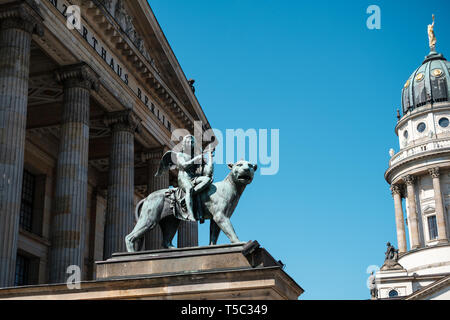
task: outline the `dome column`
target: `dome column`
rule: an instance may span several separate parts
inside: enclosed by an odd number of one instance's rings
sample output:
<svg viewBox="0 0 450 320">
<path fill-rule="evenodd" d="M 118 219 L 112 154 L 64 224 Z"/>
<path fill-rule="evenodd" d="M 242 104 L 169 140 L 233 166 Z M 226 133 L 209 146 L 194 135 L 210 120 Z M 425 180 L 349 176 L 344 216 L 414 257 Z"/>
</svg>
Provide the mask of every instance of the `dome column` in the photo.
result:
<svg viewBox="0 0 450 320">
<path fill-rule="evenodd" d="M 444 209 L 441 190 L 440 180 L 439 175 L 440 177 L 439 169 L 438 167 L 428 170 L 432 178 L 433 184 L 435 204 L 435 208 L 437 224 L 438 228 L 438 241 L 441 243 L 447 243 L 448 239 L 445 222 L 444 213 Z"/>
<path fill-rule="evenodd" d="M 401 187 L 397 185 L 392 185 L 391 187 L 392 195 L 394 199 L 395 213 L 396 226 L 397 234 L 397 242 L 400 254 L 401 253 L 407 252 L 406 234 L 405 230 L 403 210 L 402 206 L 402 202 Z"/>
<path fill-rule="evenodd" d="M 411 250 L 416 249 L 420 247 L 419 230 L 416 205 L 415 196 L 415 185 L 414 187 L 415 177 L 412 175 L 408 175 L 403 178 L 405 182 L 407 187 L 407 195 L 409 210 L 409 214 L 408 219 L 409 229 L 411 237 Z"/>
</svg>

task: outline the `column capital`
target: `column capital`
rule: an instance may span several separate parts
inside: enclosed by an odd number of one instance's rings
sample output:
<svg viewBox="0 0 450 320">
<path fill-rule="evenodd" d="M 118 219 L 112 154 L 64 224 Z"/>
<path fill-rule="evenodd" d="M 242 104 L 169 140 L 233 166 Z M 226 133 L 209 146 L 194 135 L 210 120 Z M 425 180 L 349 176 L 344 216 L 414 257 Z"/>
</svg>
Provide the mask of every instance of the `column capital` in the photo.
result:
<svg viewBox="0 0 450 320">
<path fill-rule="evenodd" d="M 149 162 L 155 164 L 159 163 L 164 153 L 164 149 L 162 148 L 159 148 L 155 149 L 147 150 L 141 153 L 141 158 L 142 162 Z"/>
<path fill-rule="evenodd" d="M 42 22 L 44 22 L 40 12 L 39 4 L 34 0 L 21 0 L 17 1 L 0 5 L 0 28 L 3 29 L 11 29 L 9 28 L 21 29 L 29 33 L 34 33 L 40 36 L 43 36 L 44 30 Z"/>
<path fill-rule="evenodd" d="M 86 63 L 82 62 L 77 64 L 65 66 L 56 71 L 56 77 L 57 81 L 62 83 L 66 88 L 79 87 L 89 90 L 93 89 L 93 90 L 97 91 L 99 86 L 99 78 L 95 71 Z"/>
<path fill-rule="evenodd" d="M 403 195 L 403 186 L 395 184 L 393 184 L 394 185 L 391 185 L 390 189 L 393 197 L 395 195 L 400 195 L 401 198 Z"/>
<path fill-rule="evenodd" d="M 158 164 L 161 160 L 163 155 L 168 151 L 171 149 L 166 146 L 161 146 L 163 147 L 143 151 L 141 154 L 141 158 L 142 162 L 146 162 L 148 161 L 154 164 Z"/>
<path fill-rule="evenodd" d="M 428 170 L 430 175 L 431 175 L 432 178 L 438 178 L 440 174 L 439 169 L 439 167 L 436 167 L 432 168 Z"/>
<path fill-rule="evenodd" d="M 137 116 L 136 116 L 132 110 L 125 110 L 123 111 L 113 112 L 106 115 L 104 122 L 106 126 L 110 127 L 114 131 L 128 131 L 132 133 L 139 132 L 141 128 L 141 122 Z"/>
<path fill-rule="evenodd" d="M 405 180 L 406 185 L 410 185 L 409 186 L 413 185 L 415 180 L 416 180 L 415 176 L 411 175 L 405 175 L 403 178 L 404 182 Z"/>
</svg>

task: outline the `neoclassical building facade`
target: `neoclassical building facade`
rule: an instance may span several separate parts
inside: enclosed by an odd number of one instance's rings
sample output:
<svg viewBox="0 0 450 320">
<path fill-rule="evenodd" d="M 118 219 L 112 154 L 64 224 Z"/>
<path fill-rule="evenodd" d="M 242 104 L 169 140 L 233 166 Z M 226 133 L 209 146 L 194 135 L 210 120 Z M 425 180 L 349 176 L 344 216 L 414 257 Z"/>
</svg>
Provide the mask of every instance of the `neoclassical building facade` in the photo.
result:
<svg viewBox="0 0 450 320">
<path fill-rule="evenodd" d="M 75 265 L 81 268 L 83 281 L 95 278 L 94 262 L 108 258 L 112 253 L 125 251 L 124 238 L 134 226 L 134 205 L 150 192 L 169 186 L 173 179 L 169 174 L 154 177 L 162 153 L 176 144 L 171 135 L 174 129 L 183 128 L 192 133 L 195 123 L 202 123 L 202 130 L 211 129 L 208 121 L 194 94 L 192 83 L 187 80 L 147 1 L 99 0 L 0 0 L 0 287 L 66 282 L 68 266 Z M 197 224 L 185 222 L 178 231 L 178 247 L 197 245 Z M 146 236 L 145 245 L 147 249 L 155 249 L 161 245 L 160 231 L 156 230 Z"/>
<path fill-rule="evenodd" d="M 400 267 L 391 269 L 385 268 L 376 273 L 376 290 L 372 292 L 373 298 L 438 299 L 450 299 L 450 244 L 450 138 L 450 63 L 432 46 L 431 51 L 420 66 L 413 73 L 406 82 L 402 91 L 402 116 L 398 115 L 398 120 L 395 131 L 399 138 L 400 150 L 396 154 L 392 149 L 388 168 L 385 174 L 386 181 L 390 184 L 394 202 L 397 239 Z"/>
</svg>

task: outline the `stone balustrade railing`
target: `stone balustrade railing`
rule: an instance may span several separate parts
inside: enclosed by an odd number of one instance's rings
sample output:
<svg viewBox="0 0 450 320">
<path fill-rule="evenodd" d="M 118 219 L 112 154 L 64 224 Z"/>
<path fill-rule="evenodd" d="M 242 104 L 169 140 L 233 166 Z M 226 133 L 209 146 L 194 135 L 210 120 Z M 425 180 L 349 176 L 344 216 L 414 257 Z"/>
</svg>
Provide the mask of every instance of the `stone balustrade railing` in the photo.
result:
<svg viewBox="0 0 450 320">
<path fill-rule="evenodd" d="M 438 150 L 443 149 L 450 148 L 450 139 L 449 138 L 445 139 L 431 141 L 417 145 L 412 146 L 401 150 L 397 153 L 391 158 L 389 163 L 390 167 L 409 157 L 434 150 Z"/>
</svg>

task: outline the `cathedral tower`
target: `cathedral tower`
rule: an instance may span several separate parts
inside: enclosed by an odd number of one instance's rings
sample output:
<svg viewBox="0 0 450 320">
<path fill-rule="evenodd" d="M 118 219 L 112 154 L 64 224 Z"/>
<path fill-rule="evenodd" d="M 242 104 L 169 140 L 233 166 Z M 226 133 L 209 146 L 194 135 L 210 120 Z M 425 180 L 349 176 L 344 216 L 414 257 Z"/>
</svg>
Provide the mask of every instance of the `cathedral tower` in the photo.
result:
<svg viewBox="0 0 450 320">
<path fill-rule="evenodd" d="M 391 150 L 391 158 L 384 178 L 390 185 L 394 201 L 398 251 L 396 255 L 386 258 L 386 263 L 376 275 L 376 289 L 372 293 L 373 298 L 392 298 L 396 297 L 411 298 L 442 298 L 446 294 L 449 299 L 450 275 L 450 247 L 449 243 L 450 227 L 450 101 L 450 64 L 441 53 L 436 52 L 436 39 L 434 35 L 434 15 L 432 24 L 428 26 L 430 52 L 422 63 L 407 80 L 402 90 L 402 115 L 398 115 L 398 120 L 395 131 L 399 138 L 400 150 L 396 153 Z M 388 259 L 395 259 L 393 263 Z"/>
</svg>

